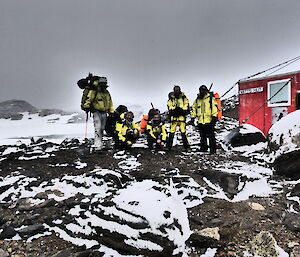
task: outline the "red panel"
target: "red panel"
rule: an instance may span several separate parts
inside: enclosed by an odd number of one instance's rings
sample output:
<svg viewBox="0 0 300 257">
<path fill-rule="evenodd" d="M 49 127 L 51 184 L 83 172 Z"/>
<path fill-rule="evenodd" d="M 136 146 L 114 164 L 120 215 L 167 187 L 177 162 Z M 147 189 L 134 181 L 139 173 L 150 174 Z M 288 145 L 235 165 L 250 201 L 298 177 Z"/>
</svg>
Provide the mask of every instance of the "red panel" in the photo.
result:
<svg viewBox="0 0 300 257">
<path fill-rule="evenodd" d="M 288 74 L 279 75 L 274 77 L 262 78 L 261 79 L 242 82 L 240 82 L 239 87 L 239 91 L 252 89 L 259 88 L 263 88 L 263 92 L 252 92 L 245 94 L 240 94 L 239 97 L 240 102 L 239 123 L 240 125 L 246 119 L 245 123 L 253 125 L 261 130 L 266 135 L 272 125 L 272 108 L 267 106 L 266 102 L 267 100 L 267 88 L 268 82 L 273 81 L 285 79 L 289 79 L 295 75 L 291 82 L 291 106 L 288 107 L 288 113 L 296 110 L 296 92 L 300 90 L 300 72 L 293 74 Z"/>
</svg>

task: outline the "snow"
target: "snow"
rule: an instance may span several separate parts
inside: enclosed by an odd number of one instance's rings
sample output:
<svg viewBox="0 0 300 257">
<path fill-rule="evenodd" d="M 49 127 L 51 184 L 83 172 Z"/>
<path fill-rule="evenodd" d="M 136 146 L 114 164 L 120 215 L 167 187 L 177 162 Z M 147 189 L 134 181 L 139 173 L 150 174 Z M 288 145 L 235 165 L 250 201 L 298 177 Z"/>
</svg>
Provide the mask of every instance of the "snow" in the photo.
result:
<svg viewBox="0 0 300 257">
<path fill-rule="evenodd" d="M 270 154 L 270 161 L 273 161 L 282 154 L 291 152 L 296 150 L 300 150 L 300 110 L 296 110 L 281 119 L 274 124 L 270 129 L 268 135 L 269 139 L 271 143 L 279 145 L 279 149 L 275 151 Z"/>
<path fill-rule="evenodd" d="M 239 133 L 244 134 L 255 133 L 259 133 L 263 134 L 261 130 L 260 130 L 254 126 L 250 124 L 243 124 L 240 126 Z"/>
<path fill-rule="evenodd" d="M 204 252 L 206 253 L 199 256 L 201 257 L 214 257 L 217 251 L 217 249 L 215 248 L 208 248 L 206 252 Z"/>
<path fill-rule="evenodd" d="M 42 137 L 46 139 L 51 139 L 51 141 L 57 143 L 61 143 L 66 137 L 79 138 L 83 138 L 85 131 L 85 123 L 66 123 L 76 114 L 66 115 L 54 114 L 47 116 L 41 117 L 36 114 L 30 114 L 27 112 L 25 112 L 23 117 L 24 118 L 20 120 L 0 119 L 0 145 L 10 145 L 15 144 L 19 139 L 24 143 L 30 143 L 31 137 Z M 91 118 L 88 123 L 88 137 L 93 137 L 93 126 Z"/>
</svg>

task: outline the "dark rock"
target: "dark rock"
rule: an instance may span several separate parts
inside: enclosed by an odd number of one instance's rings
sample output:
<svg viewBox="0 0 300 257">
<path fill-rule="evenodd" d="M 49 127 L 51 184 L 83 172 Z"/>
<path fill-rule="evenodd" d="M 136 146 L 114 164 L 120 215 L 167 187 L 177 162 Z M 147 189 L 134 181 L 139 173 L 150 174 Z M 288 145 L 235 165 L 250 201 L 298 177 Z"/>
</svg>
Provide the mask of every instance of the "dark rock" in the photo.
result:
<svg viewBox="0 0 300 257">
<path fill-rule="evenodd" d="M 251 131 L 250 129 L 248 133 L 242 132 L 242 130 L 248 130 L 248 126 L 252 126 L 248 124 L 244 124 L 232 130 L 224 139 L 224 143 L 233 147 L 237 147 L 247 145 L 257 144 L 258 143 L 267 141 L 266 138 L 263 133 L 256 128 L 257 132 Z"/>
<path fill-rule="evenodd" d="M 31 236 L 44 231 L 45 229 L 43 225 L 42 224 L 39 224 L 35 225 L 31 225 L 26 227 L 19 230 L 18 229 L 18 233 L 21 235 L 19 236 L 26 237 Z"/>
<path fill-rule="evenodd" d="M 4 225 L 3 230 L 0 235 L 0 240 L 7 239 L 9 239 L 15 236 L 17 233 L 13 227 L 9 226 L 5 226 Z"/>
<path fill-rule="evenodd" d="M 296 179 L 300 179 L 300 160 L 299 162 L 300 156 L 300 150 L 297 151 L 289 152 L 281 155 L 274 161 L 272 165 L 274 167 L 276 175 L 282 175 Z"/>
<path fill-rule="evenodd" d="M 283 223 L 284 223 L 284 225 L 293 231 L 299 232 L 300 230 L 300 216 L 299 214 L 291 213 L 286 213 Z"/>
<path fill-rule="evenodd" d="M 291 190 L 291 194 L 289 195 L 293 196 L 297 196 L 300 197 L 300 183 L 296 184 L 294 188 Z"/>
<path fill-rule="evenodd" d="M 203 236 L 196 233 L 193 233 L 186 242 L 186 243 L 189 247 L 206 248 L 215 248 L 220 247 L 220 243 L 218 240 L 208 237 Z"/>
<path fill-rule="evenodd" d="M 74 256 L 70 250 L 62 250 L 58 252 L 53 255 L 50 256 L 52 257 L 70 257 Z"/>
<path fill-rule="evenodd" d="M 86 250 L 87 251 L 80 252 L 73 255 L 75 257 L 100 257 L 104 256 L 104 253 L 102 253 L 98 251 Z"/>
</svg>

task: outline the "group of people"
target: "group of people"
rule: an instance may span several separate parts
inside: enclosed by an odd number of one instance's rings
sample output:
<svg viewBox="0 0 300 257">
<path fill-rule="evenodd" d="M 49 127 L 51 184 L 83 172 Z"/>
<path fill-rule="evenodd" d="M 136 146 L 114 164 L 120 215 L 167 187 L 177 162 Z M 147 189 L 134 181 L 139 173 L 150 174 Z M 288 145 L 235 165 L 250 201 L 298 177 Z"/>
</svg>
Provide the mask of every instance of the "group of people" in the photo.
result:
<svg viewBox="0 0 300 257">
<path fill-rule="evenodd" d="M 169 127 L 168 131 L 163 118 L 158 109 L 151 109 L 146 117 L 140 125 L 134 122 L 134 114 L 123 105 L 118 106 L 114 111 L 112 98 L 108 90 L 108 86 L 106 77 L 91 76 L 86 78 L 89 86 L 82 100 L 81 108 L 88 113 L 92 112 L 95 132 L 93 148 L 97 151 L 103 150 L 103 134 L 105 130 L 107 135 L 112 137 L 115 143 L 114 147 L 118 149 L 128 149 L 134 144 L 141 134 L 146 134 L 149 149 L 165 149 L 163 148 L 171 149 L 173 145 L 174 136 L 178 126 L 181 133 L 183 147 L 187 150 L 191 149 L 186 130 L 187 125 L 196 125 L 200 134 L 200 151 L 204 152 L 208 151 L 212 154 L 216 153 L 215 125 L 217 121 L 218 109 L 216 100 L 205 85 L 200 86 L 199 91 L 190 111 L 189 100 L 179 86 L 175 85 L 172 92 L 169 93 L 169 98 L 167 102 Z M 187 115 L 192 114 L 189 123 L 187 123 Z"/>
</svg>

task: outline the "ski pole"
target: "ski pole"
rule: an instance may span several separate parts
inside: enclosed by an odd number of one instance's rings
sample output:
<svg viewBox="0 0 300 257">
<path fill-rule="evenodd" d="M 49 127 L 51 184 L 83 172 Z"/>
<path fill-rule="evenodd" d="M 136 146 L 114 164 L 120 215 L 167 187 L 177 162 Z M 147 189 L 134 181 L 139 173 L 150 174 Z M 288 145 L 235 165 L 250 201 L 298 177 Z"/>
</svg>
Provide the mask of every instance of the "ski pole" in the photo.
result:
<svg viewBox="0 0 300 257">
<path fill-rule="evenodd" d="M 86 116 L 85 127 L 85 139 L 87 139 L 87 133 L 88 119 L 88 112 L 86 112 Z"/>
</svg>

